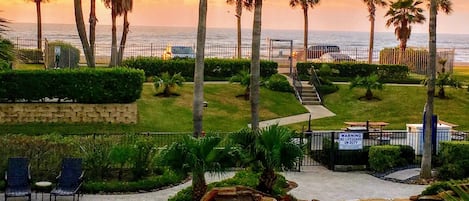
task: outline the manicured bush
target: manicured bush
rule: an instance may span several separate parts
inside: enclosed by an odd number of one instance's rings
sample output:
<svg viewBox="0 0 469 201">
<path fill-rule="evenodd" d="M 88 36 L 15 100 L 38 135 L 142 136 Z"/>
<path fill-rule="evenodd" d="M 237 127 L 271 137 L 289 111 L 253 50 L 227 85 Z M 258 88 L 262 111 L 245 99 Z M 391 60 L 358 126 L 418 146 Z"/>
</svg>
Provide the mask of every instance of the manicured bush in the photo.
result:
<svg viewBox="0 0 469 201">
<path fill-rule="evenodd" d="M 71 44 L 66 42 L 60 41 L 54 41 L 48 43 L 48 47 L 47 51 L 47 64 L 48 68 L 73 68 L 78 67 L 78 65 L 80 58 L 80 53 L 79 49 L 75 47 Z M 60 47 L 60 56 L 56 58 L 55 49 L 56 47 Z M 56 63 L 56 59 L 57 59 L 58 59 L 58 63 Z"/>
<path fill-rule="evenodd" d="M 440 142 L 441 148 L 439 155 L 441 159 L 442 165 L 438 170 L 438 177 L 445 180 L 454 179 L 463 179 L 469 177 L 469 169 L 466 167 L 469 167 L 469 141 L 452 141 L 448 142 Z"/>
<path fill-rule="evenodd" d="M 10 71 L 0 72 L 0 99 L 6 100 L 14 102 L 23 99 L 29 101 L 37 101 L 43 98 L 56 98 L 60 101 L 65 99 L 72 100 L 79 103 L 128 103 L 136 101 L 140 96 L 144 79 L 144 75 L 143 71 L 133 69 L 121 68 L 114 68 L 110 69 L 90 69 L 68 70 L 38 70 Z"/>
<path fill-rule="evenodd" d="M 338 79 L 344 79 L 348 81 L 358 76 L 365 77 L 363 76 L 368 76 L 374 73 L 379 75 L 380 79 L 387 80 L 395 80 L 406 79 L 408 76 L 409 70 L 407 66 L 401 65 L 383 65 L 360 63 L 317 63 L 307 62 L 303 63 L 297 63 L 297 70 L 299 75 L 302 80 L 310 80 L 310 75 L 308 71 L 313 67 L 318 70 L 324 65 L 328 66 L 332 69 L 338 71 L 337 74 L 329 78 L 333 81 L 340 81 Z"/>
<path fill-rule="evenodd" d="M 140 69 L 144 70 L 146 77 L 150 77 L 157 76 L 164 72 L 168 72 L 170 74 L 180 73 L 187 81 L 192 81 L 194 74 L 195 60 L 191 59 L 164 60 L 154 57 L 133 57 L 123 61 L 123 65 L 132 68 Z M 242 70 L 250 70 L 250 60 L 244 59 L 220 59 L 214 58 L 212 59 L 205 59 L 204 72 L 205 80 L 227 80 L 238 73 Z M 260 75 L 263 77 L 269 77 L 277 73 L 278 64 L 276 62 L 268 61 L 261 61 Z"/>
<path fill-rule="evenodd" d="M 273 75 L 264 83 L 266 87 L 267 88 L 274 91 L 287 92 L 293 92 L 293 89 L 287 79 L 287 78 L 282 75 L 278 74 L 274 74 L 276 75 Z"/>
<path fill-rule="evenodd" d="M 322 164 L 327 166 L 330 165 L 332 152 L 336 153 L 333 156 L 335 165 L 368 165 L 368 158 L 369 146 L 364 146 L 362 150 L 338 150 L 339 146 L 337 142 L 334 142 L 334 147 L 331 146 L 331 142 L 330 138 L 323 138 L 322 145 L 322 151 L 312 152 L 312 158 L 319 161 Z"/>
<path fill-rule="evenodd" d="M 28 64 L 38 64 L 42 62 L 43 60 L 43 54 L 42 50 L 38 49 L 19 49 L 17 53 L 17 58 L 22 62 Z"/>
<path fill-rule="evenodd" d="M 335 92 L 339 90 L 338 86 L 333 84 L 328 85 L 324 84 L 319 86 L 318 85 L 317 89 L 321 95 L 322 96 L 329 94 L 335 93 Z"/>
<path fill-rule="evenodd" d="M 400 154 L 400 150 L 399 146 L 389 145 L 384 145 L 382 146 L 374 146 L 370 147 L 369 156 L 369 160 L 370 168 L 375 171 L 379 172 L 383 172 L 392 168 L 398 165 Z"/>
<path fill-rule="evenodd" d="M 217 187 L 243 186 L 254 188 L 258 185 L 259 181 L 258 179 L 261 173 L 256 173 L 249 170 L 245 171 L 240 171 L 236 172 L 235 176 L 231 178 L 226 179 L 222 181 L 211 183 L 208 186 L 207 191 L 210 191 L 212 188 Z M 285 177 L 277 173 L 277 179 L 274 185 L 273 194 L 277 196 L 282 196 L 286 194 L 285 189 L 288 185 L 286 181 Z M 174 197 L 170 197 L 169 201 L 192 201 L 192 187 L 188 187 L 178 192 Z"/>
<path fill-rule="evenodd" d="M 404 166 L 414 164 L 415 158 L 415 152 L 412 146 L 406 145 L 397 145 L 399 146 L 400 154 L 400 159 L 398 165 L 399 166 Z"/>
<path fill-rule="evenodd" d="M 164 173 L 161 175 L 153 176 L 135 181 L 86 181 L 83 186 L 82 191 L 86 193 L 95 193 L 104 192 L 108 193 L 117 192 L 132 192 L 149 191 L 163 187 L 168 186 L 179 183 L 188 175 L 174 172 L 170 170 L 164 170 Z"/>
</svg>

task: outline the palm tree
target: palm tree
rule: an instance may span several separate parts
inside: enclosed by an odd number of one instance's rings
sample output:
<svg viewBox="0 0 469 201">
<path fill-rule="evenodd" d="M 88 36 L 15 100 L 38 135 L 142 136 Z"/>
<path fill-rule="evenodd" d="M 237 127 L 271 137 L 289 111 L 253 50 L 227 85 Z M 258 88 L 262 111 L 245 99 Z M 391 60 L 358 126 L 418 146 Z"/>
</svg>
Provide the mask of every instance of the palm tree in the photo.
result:
<svg viewBox="0 0 469 201">
<path fill-rule="evenodd" d="M 124 47 L 125 47 L 126 39 L 129 29 L 129 23 L 127 19 L 127 13 L 131 11 L 133 7 L 133 0 L 102 0 L 107 8 L 111 8 L 112 26 L 112 38 L 111 57 L 110 66 L 116 66 L 120 64 L 119 58 L 121 59 L 123 58 L 119 55 L 123 55 Z M 120 47 L 118 52 L 117 43 L 117 34 L 116 21 L 117 17 L 123 15 L 124 15 L 124 24 Z"/>
<path fill-rule="evenodd" d="M 277 125 L 273 125 L 258 131 L 252 131 L 245 129 L 230 135 L 230 139 L 233 144 L 237 145 L 239 149 L 244 151 L 244 154 L 239 154 L 243 156 L 241 161 L 255 165 L 259 165 L 259 167 L 262 172 L 259 179 L 259 183 L 257 189 L 263 192 L 270 194 L 272 193 L 272 189 L 276 179 L 275 170 L 279 170 L 293 168 L 295 164 L 303 155 L 302 149 L 292 141 L 293 136 L 293 132 L 286 128 Z"/>
<path fill-rule="evenodd" d="M 84 21 L 83 19 L 82 2 L 81 0 L 74 0 L 75 17 L 77 29 L 83 48 L 88 67 L 95 67 L 95 55 L 94 51 L 95 41 L 95 29 L 97 20 L 96 15 L 96 13 L 95 0 L 91 0 L 90 18 L 89 20 L 90 24 L 90 28 L 89 32 L 90 36 L 89 43 L 87 36 Z"/>
<path fill-rule="evenodd" d="M 118 65 L 121 65 L 123 58 L 124 51 L 127 37 L 129 31 L 129 27 L 130 25 L 128 19 L 128 12 L 131 12 L 133 8 L 133 0 L 122 0 L 123 14 L 124 17 L 123 30 L 120 45 L 118 53 L 117 62 Z"/>
<path fill-rule="evenodd" d="M 259 126 L 259 116 L 260 82 L 260 46 L 261 32 L 262 10 L 262 6 L 263 0 L 248 0 L 249 4 L 254 2 L 254 8 L 255 8 L 253 24 L 252 41 L 252 48 L 251 53 L 252 51 L 251 64 L 251 77 L 250 81 L 251 87 L 250 91 L 251 113 L 251 128 L 254 130 L 258 130 Z"/>
<path fill-rule="evenodd" d="M 227 3 L 236 5 L 236 15 L 235 15 L 237 19 L 237 58 L 241 58 L 242 56 L 242 45 L 241 38 L 242 40 L 241 33 L 241 20 L 243 7 L 250 11 L 251 9 L 252 11 L 252 3 L 250 3 L 244 0 L 226 0 Z"/>
<path fill-rule="evenodd" d="M 231 77 L 229 81 L 232 82 L 239 82 L 241 86 L 244 86 L 245 88 L 244 96 L 245 100 L 249 100 L 250 90 L 250 75 L 248 71 L 243 70 L 236 74 L 235 76 Z"/>
<path fill-rule="evenodd" d="M 204 85 L 204 61 L 205 51 L 206 29 L 207 7 L 207 0 L 199 0 L 199 10 L 197 36 L 196 59 L 195 67 L 194 72 L 194 84 L 193 107 L 193 119 L 194 137 L 202 136 L 203 128 L 203 119 Z"/>
<path fill-rule="evenodd" d="M 8 30 L 8 26 L 6 25 L 8 22 L 8 20 L 4 18 L 0 17 L 0 38 L 2 33 L 3 35 L 5 31 L 6 32 Z"/>
<path fill-rule="evenodd" d="M 437 16 L 438 10 L 442 10 L 447 14 L 452 11 L 452 2 L 449 0 L 430 0 L 429 7 L 430 9 L 429 14 L 430 18 L 429 25 L 429 65 L 427 89 L 427 101 L 425 107 L 425 114 L 424 119 L 425 123 L 424 144 L 424 150 L 421 163 L 421 168 L 420 177 L 424 179 L 428 179 L 432 177 L 431 171 L 432 151 L 432 140 L 431 138 L 432 134 L 431 123 L 433 115 L 434 107 L 434 97 L 436 81 L 436 26 Z"/>
<path fill-rule="evenodd" d="M 309 7 L 313 8 L 320 3 L 320 0 L 290 0 L 290 6 L 294 8 L 300 5 L 303 11 L 304 19 L 304 45 L 303 49 L 304 55 L 304 61 L 307 61 L 308 55 L 309 54 L 307 50 L 308 46 L 308 11 Z"/>
<path fill-rule="evenodd" d="M 201 138 L 196 138 L 189 136 L 185 136 L 182 142 L 175 142 L 166 149 L 161 152 L 158 158 L 158 164 L 169 166 L 174 170 L 183 171 L 188 171 L 192 172 L 192 200 L 200 200 L 206 192 L 207 188 L 205 177 L 205 172 L 222 172 L 226 170 L 222 162 L 227 160 L 228 153 L 230 149 L 226 147 L 223 149 L 215 149 L 221 141 L 220 137 L 209 136 Z"/>
<path fill-rule="evenodd" d="M 41 3 L 45 3 L 50 1 L 48 0 L 30 0 L 30 1 L 35 3 L 36 4 L 37 22 L 37 49 L 42 49 L 42 25 L 41 8 Z"/>
<path fill-rule="evenodd" d="M 368 100 L 372 100 L 373 98 L 372 88 L 373 89 L 377 89 L 381 90 L 383 89 L 383 85 L 380 81 L 379 83 L 379 79 L 378 75 L 374 74 L 373 74 L 366 77 L 361 77 L 359 76 L 357 77 L 353 80 L 352 81 L 350 85 L 350 89 L 355 88 L 362 88 L 366 89 L 366 93 L 364 97 Z"/>
<path fill-rule="evenodd" d="M 168 72 L 164 72 L 160 77 L 156 76 L 154 78 L 154 85 L 156 89 L 161 88 L 163 88 L 163 94 L 166 98 L 167 97 L 171 96 L 172 92 L 173 89 L 178 86 L 181 87 L 183 86 L 184 79 L 181 75 L 181 73 L 177 73 L 171 76 Z"/>
<path fill-rule="evenodd" d="M 385 16 L 389 18 L 386 23 L 387 28 L 392 24 L 395 28 L 395 34 L 397 38 L 400 42 L 399 62 L 402 63 L 403 54 L 405 51 L 407 46 L 407 42 L 410 37 L 411 33 L 411 25 L 417 23 L 424 23 L 425 19 L 424 15 L 422 13 L 424 9 L 417 7 L 423 2 L 419 0 L 413 1 L 415 0 L 399 0 L 396 2 L 392 2 L 388 11 Z"/>
<path fill-rule="evenodd" d="M 370 30 L 369 46 L 368 63 L 372 63 L 373 56 L 374 42 L 374 34 L 375 20 L 376 6 L 378 6 L 385 7 L 387 4 L 385 0 L 363 0 L 363 1 L 367 6 L 369 12 Z"/>
</svg>

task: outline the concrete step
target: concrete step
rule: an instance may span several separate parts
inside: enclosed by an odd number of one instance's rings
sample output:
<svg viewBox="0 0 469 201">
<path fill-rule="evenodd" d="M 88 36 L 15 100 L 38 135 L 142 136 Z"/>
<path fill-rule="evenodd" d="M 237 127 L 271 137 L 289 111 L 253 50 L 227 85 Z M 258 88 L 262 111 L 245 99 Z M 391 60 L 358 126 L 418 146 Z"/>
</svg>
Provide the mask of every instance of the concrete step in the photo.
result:
<svg viewBox="0 0 469 201">
<path fill-rule="evenodd" d="M 316 97 L 302 97 L 302 100 L 305 101 L 318 101 L 320 100 Z"/>
<path fill-rule="evenodd" d="M 318 101 L 303 101 L 303 105 L 320 105 L 322 104 Z"/>
</svg>

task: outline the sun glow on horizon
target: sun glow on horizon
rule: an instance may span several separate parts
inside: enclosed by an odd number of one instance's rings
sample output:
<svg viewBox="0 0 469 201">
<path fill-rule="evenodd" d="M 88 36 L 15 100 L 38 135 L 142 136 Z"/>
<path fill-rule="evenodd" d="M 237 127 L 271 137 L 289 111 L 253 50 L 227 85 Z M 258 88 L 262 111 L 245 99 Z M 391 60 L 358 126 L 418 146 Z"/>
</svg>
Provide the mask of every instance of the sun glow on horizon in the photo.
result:
<svg viewBox="0 0 469 201">
<path fill-rule="evenodd" d="M 133 10 L 129 15 L 130 25 L 153 26 L 170 26 L 193 27 L 197 26 L 198 0 L 135 0 Z M 358 31 L 365 32 L 369 30 L 368 12 L 366 7 L 361 1 L 353 0 L 338 0 L 334 1 L 324 1 L 313 9 L 309 9 L 309 30 L 344 31 Z M 290 8 L 288 1 L 270 0 L 265 0 L 263 7 L 263 29 L 285 29 L 294 30 L 303 29 L 303 16 L 300 8 Z M 469 19 L 469 0 L 453 0 L 453 6 L 454 12 L 450 15 L 438 14 L 438 31 L 444 33 L 469 33 L 469 27 L 465 26 L 465 19 Z M 0 16 L 8 19 L 14 23 L 36 23 L 36 9 L 34 3 L 23 0 L 1 0 L 0 5 Z M 73 1 L 67 0 L 52 0 L 42 4 L 42 22 L 53 24 L 75 24 Z M 235 28 L 234 6 L 226 4 L 224 0 L 208 0 L 208 6 L 207 27 Z M 105 8 L 101 0 L 96 0 L 98 25 L 107 25 L 111 24 L 110 10 Z M 386 10 L 382 8 L 378 8 L 376 16 L 376 32 L 393 32 L 394 27 L 386 28 L 384 14 Z M 244 11 L 242 18 L 243 28 L 250 28 L 252 24 L 252 12 Z M 415 32 L 428 32 L 428 24 L 412 26 Z M 83 11 L 86 22 L 89 12 L 89 1 L 82 1 Z M 119 18 L 118 24 L 123 23 Z"/>
</svg>

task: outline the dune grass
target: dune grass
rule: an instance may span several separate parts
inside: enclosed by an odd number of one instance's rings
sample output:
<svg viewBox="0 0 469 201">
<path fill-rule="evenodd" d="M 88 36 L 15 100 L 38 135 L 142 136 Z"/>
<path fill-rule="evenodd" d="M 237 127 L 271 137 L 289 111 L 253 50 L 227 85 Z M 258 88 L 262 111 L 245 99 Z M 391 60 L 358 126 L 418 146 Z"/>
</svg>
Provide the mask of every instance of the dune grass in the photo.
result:
<svg viewBox="0 0 469 201">
<path fill-rule="evenodd" d="M 193 84 L 186 84 L 177 91 L 180 95 L 167 98 L 155 96 L 156 92 L 152 84 L 145 84 L 141 98 L 137 101 L 139 112 L 139 123 L 134 125 L 110 124 L 39 124 L 11 125 L 0 125 L 0 130 L 4 133 L 16 133 L 33 134 L 54 133 L 72 134 L 95 133 L 119 133 L 142 132 L 191 132 L 193 126 L 192 121 L 192 108 L 193 88 Z M 235 96 L 243 93 L 243 87 L 237 84 L 205 84 L 205 100 L 209 103 L 207 108 L 204 109 L 204 130 L 208 132 L 213 131 L 229 132 L 237 130 L 247 126 L 250 121 L 250 102 Z M 269 119 L 298 114 L 308 112 L 295 98 L 293 94 L 289 93 L 276 92 L 261 88 L 260 116 L 261 120 Z"/>
<path fill-rule="evenodd" d="M 406 123 L 421 123 L 423 110 L 426 100 L 426 88 L 421 86 L 394 86 L 386 85 L 383 91 L 374 91 L 374 94 L 382 100 L 362 101 L 358 98 L 365 95 L 365 90 L 359 89 L 354 89 L 350 90 L 348 85 L 340 85 L 339 91 L 333 94 L 327 95 L 324 100 L 324 105 L 330 110 L 336 114 L 336 116 L 312 121 L 312 130 L 337 130 L 345 127 L 344 121 L 382 121 L 390 123 L 385 129 L 406 129 Z M 469 130 L 469 125 L 467 122 L 467 115 L 469 111 L 469 93 L 464 89 L 446 88 L 448 99 L 439 99 L 435 97 L 435 113 L 442 120 L 459 125 L 456 129 L 461 130 Z M 307 128 L 308 122 L 303 122 L 289 126 L 297 131 L 303 128 Z"/>
</svg>

